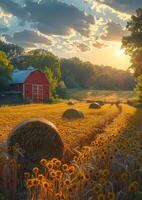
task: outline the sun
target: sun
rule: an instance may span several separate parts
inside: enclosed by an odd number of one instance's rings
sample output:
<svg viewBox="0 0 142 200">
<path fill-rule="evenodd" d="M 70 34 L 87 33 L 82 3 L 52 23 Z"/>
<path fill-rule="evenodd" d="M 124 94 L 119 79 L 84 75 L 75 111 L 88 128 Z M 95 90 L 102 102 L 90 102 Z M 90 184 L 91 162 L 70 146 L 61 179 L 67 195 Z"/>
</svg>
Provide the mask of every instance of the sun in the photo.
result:
<svg viewBox="0 0 142 200">
<path fill-rule="evenodd" d="M 123 49 L 119 49 L 117 50 L 116 51 L 116 56 L 121 57 L 125 56 L 125 53 Z"/>
</svg>

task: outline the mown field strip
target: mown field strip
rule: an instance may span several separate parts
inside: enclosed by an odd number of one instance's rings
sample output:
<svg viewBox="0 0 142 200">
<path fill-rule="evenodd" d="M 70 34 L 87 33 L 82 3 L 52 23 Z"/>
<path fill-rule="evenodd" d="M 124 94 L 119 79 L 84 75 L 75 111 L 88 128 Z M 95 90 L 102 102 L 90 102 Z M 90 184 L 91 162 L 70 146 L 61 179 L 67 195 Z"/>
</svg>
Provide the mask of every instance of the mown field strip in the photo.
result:
<svg viewBox="0 0 142 200">
<path fill-rule="evenodd" d="M 94 131 L 95 127 L 102 127 L 108 121 L 112 120 L 117 113 L 118 113 L 118 110 L 115 105 L 111 107 L 108 105 L 103 106 L 101 109 L 97 110 L 93 110 L 88 108 L 89 104 L 85 103 L 78 103 L 73 106 L 68 106 L 67 104 L 63 103 L 59 103 L 57 104 L 47 105 L 37 104 L 21 106 L 3 107 L 0 108 L 0 131 L 1 137 L 4 142 L 6 142 L 8 136 L 11 131 L 15 126 L 23 121 L 28 119 L 31 118 L 44 118 L 54 123 L 57 127 L 60 133 L 64 143 L 67 148 L 74 147 L 82 145 L 88 141 L 92 135 L 93 130 Z M 85 119 L 69 121 L 70 120 L 63 120 L 62 117 L 63 112 L 70 107 L 76 108 L 81 110 L 84 114 L 85 115 Z"/>
<path fill-rule="evenodd" d="M 107 124 L 102 133 L 97 135 L 94 141 L 92 141 L 90 145 L 83 147 L 80 151 L 76 151 L 76 156 L 72 159 L 70 163 L 65 164 L 55 158 L 49 161 L 43 159 L 41 163 L 44 169 L 51 169 L 51 165 L 53 169 L 48 171 L 49 175 L 47 178 L 46 171 L 42 174 L 46 179 L 49 184 L 55 188 L 54 183 L 54 178 L 50 179 L 54 172 L 56 180 L 56 174 L 58 173 L 62 174 L 62 175 L 58 182 L 60 186 L 59 193 L 64 196 L 66 200 L 70 199 L 71 200 L 86 200 L 90 199 L 103 200 L 133 200 L 142 199 L 141 189 L 142 183 L 141 174 L 142 176 L 142 168 L 141 170 L 142 162 L 141 154 L 142 146 L 142 110 L 136 109 L 127 105 L 122 105 L 121 110 L 115 117 L 111 123 Z M 39 196 L 42 200 L 42 196 L 44 189 L 39 191 Z M 56 163 L 60 163 L 60 167 L 58 169 Z M 52 192 L 52 198 L 46 198 L 49 199 L 54 199 L 54 195 Z M 35 170 L 33 168 L 33 176 Z M 36 180 L 33 177 L 32 181 Z M 26 182 L 31 184 L 31 182 Z M 45 164 L 44 166 L 43 161 Z M 33 195 L 34 197 L 34 190 Z M 56 198 L 56 192 L 55 195 Z"/>
</svg>

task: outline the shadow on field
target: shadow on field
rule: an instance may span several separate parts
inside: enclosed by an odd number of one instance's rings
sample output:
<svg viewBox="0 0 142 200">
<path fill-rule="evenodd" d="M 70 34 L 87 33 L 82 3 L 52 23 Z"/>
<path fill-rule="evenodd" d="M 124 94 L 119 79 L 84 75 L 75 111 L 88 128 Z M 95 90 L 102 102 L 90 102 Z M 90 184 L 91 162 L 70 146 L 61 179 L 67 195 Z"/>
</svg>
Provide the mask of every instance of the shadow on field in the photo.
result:
<svg viewBox="0 0 142 200">
<path fill-rule="evenodd" d="M 131 132 L 130 133 L 137 131 L 141 131 L 142 129 L 142 110 L 140 110 L 142 109 L 131 107 L 135 109 L 135 111 L 131 117 L 130 115 L 132 114 L 127 113 L 127 116 L 128 120 L 126 126 L 124 128 L 120 129 L 120 132 L 125 133 Z"/>
<path fill-rule="evenodd" d="M 118 102 L 114 103 L 114 101 L 111 105 L 109 102 L 110 106 L 110 108 L 111 110 L 112 106 L 116 106 L 118 110 L 118 111 L 111 119 L 107 119 L 104 124 L 100 124 L 99 126 L 95 127 L 94 128 L 94 129 L 90 135 L 89 136 L 89 137 L 82 138 L 79 142 L 79 145 L 73 149 L 67 148 L 65 148 L 64 156 L 63 157 L 63 161 L 67 163 L 71 161 L 73 158 L 73 157 L 77 155 L 76 152 L 77 149 L 77 152 L 81 150 L 83 146 L 86 146 L 91 144 L 91 142 L 95 140 L 98 134 L 103 134 L 105 130 L 106 127 L 112 124 L 115 119 L 121 114 L 122 110 L 122 107 Z"/>
<path fill-rule="evenodd" d="M 127 109 L 127 107 L 122 108 L 122 120 L 125 119 L 122 122 L 122 126 L 124 122 L 124 126 L 121 128 L 117 127 L 118 129 L 118 137 L 115 142 L 117 147 L 115 148 L 119 148 L 118 144 L 119 145 L 120 145 L 122 149 L 121 150 L 119 154 L 119 152 L 115 154 L 116 162 L 114 161 L 112 165 L 110 167 L 111 173 L 113 177 L 113 184 L 114 190 L 116 193 L 122 190 L 122 183 L 120 180 L 120 176 L 124 171 L 131 173 L 131 182 L 134 181 L 139 180 L 141 185 L 141 179 L 139 178 L 141 175 L 139 170 L 137 170 L 139 167 L 138 161 L 137 163 L 139 148 L 140 143 L 138 138 L 136 138 L 136 141 L 134 140 L 137 132 L 137 135 L 142 129 L 142 110 L 131 107 L 131 109 L 135 109 L 134 112 L 130 111 L 129 109 L 129 105 Z M 118 199 L 125 200 L 142 199 L 142 195 L 138 199 L 138 194 L 134 193 L 126 192 L 125 198 L 120 195 Z M 125 113 L 123 118 L 123 109 L 126 109 Z M 110 145 L 114 146 L 114 141 Z M 126 185 L 124 189 L 128 187 L 129 183 L 128 185 Z M 114 127 L 110 127 L 115 129 L 115 124 L 114 123 Z M 125 139 L 123 141 L 123 137 L 120 136 L 124 136 Z M 127 111 L 128 108 L 128 113 Z"/>
</svg>

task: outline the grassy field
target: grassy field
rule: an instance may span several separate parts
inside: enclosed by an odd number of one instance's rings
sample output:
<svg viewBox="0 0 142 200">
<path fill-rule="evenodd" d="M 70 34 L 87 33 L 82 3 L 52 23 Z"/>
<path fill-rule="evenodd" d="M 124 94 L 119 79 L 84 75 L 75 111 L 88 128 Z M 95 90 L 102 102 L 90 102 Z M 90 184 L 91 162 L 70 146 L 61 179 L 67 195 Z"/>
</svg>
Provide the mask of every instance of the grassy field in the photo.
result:
<svg viewBox="0 0 142 200">
<path fill-rule="evenodd" d="M 60 103 L 48 105 L 42 104 L 37 104 L 18 106 L 5 106 L 0 108 L 0 128 L 1 140 L 5 142 L 6 142 L 7 138 L 9 134 L 15 126 L 23 121 L 28 119 L 31 118 L 44 118 L 50 121 L 55 124 L 59 131 L 64 143 L 66 148 L 70 148 L 78 146 L 81 146 L 88 143 L 92 137 L 95 137 L 94 132 L 95 128 L 101 127 L 100 128 L 113 119 L 115 115 L 117 115 L 118 111 L 116 107 L 117 106 L 112 106 L 110 110 L 110 105 L 106 105 L 101 108 L 102 109 L 96 110 L 89 109 L 89 104 L 85 103 L 81 103 L 79 102 L 74 105 L 75 106 L 70 106 L 65 103 Z M 84 113 L 85 117 L 85 119 L 74 120 L 70 121 L 68 120 L 64 120 L 62 117 L 63 112 L 67 109 L 71 107 L 79 109 Z"/>
<path fill-rule="evenodd" d="M 134 96 L 134 92 L 132 91 L 115 91 L 99 90 L 78 90 L 74 89 L 76 90 L 71 89 L 73 90 L 68 90 L 68 94 L 70 97 L 71 98 L 76 99 L 80 98 L 79 99 L 87 100 L 85 99 L 96 100 L 102 100 L 112 102 L 119 100 L 123 102 L 124 100 L 124 102 L 129 99 L 133 97 Z"/>
<path fill-rule="evenodd" d="M 47 161 L 42 160 L 41 164 L 42 164 L 44 169 L 48 170 L 42 174 L 43 180 L 40 191 L 38 193 L 38 199 L 43 199 L 46 195 L 45 199 L 50 200 L 62 199 L 69 200 L 86 200 L 90 199 L 101 200 L 141 200 L 142 198 L 141 190 L 142 186 L 142 178 L 141 180 L 142 170 L 141 168 L 142 164 L 142 157 L 141 159 L 142 151 L 142 111 L 132 107 L 126 105 L 122 105 L 122 111 L 114 121 L 106 127 L 103 133 L 97 136 L 95 140 L 88 146 L 83 147 L 79 154 L 74 157 L 73 161 L 68 165 L 63 164 L 56 159 L 47 162 Z M 36 176 L 35 172 L 37 171 L 36 167 L 33 171 L 33 177 L 27 179 L 27 186 L 32 193 L 32 197 L 34 198 L 36 194 L 36 190 L 37 186 L 34 183 Z M 56 190 L 56 180 L 60 189 Z M 43 184 L 48 184 L 48 194 L 46 188 Z M 31 184 L 34 189 L 35 190 L 31 190 Z M 50 192 L 49 188 L 53 191 L 54 192 Z M 52 169 L 48 167 L 52 165 Z M 54 172 L 55 176 L 52 176 Z"/>
<path fill-rule="evenodd" d="M 115 105 L 106 104 L 98 110 L 89 109 L 89 104 L 84 101 L 76 101 L 75 105 L 70 106 L 65 102 L 53 104 L 37 104 L 13 106 L 6 106 L 0 107 L 0 138 L 2 143 L 6 143 L 8 135 L 15 126 L 25 120 L 32 118 L 44 118 L 54 123 L 58 129 L 65 145 L 65 149 L 73 150 L 77 147 L 79 147 L 74 156 L 75 157 L 70 157 L 66 165 L 65 163 L 65 159 L 61 161 L 54 158 L 48 161 L 43 158 L 40 163 L 42 167 L 38 168 L 36 166 L 31 173 L 25 173 L 25 179 L 28 192 L 28 200 L 62 200 L 86 200 L 90 199 L 101 200 L 142 200 L 142 195 L 141 191 L 142 187 L 142 167 L 142 113 L 141 109 L 135 108 L 126 104 L 121 104 L 120 108 Z M 11 160 L 5 162 L 3 159 L 3 151 L 1 151 L 0 156 L 0 177 L 4 177 L 2 183 L 0 178 L 0 184 L 4 186 L 4 190 L 0 190 L 0 194 L 7 190 L 7 186 L 10 182 L 9 190 L 14 194 L 13 190 L 16 190 L 18 164 Z M 122 93 L 111 93 L 106 91 L 105 97 L 102 92 L 95 94 L 93 90 L 94 99 L 101 100 L 114 101 L 118 100 L 125 101 L 133 96 L 133 94 L 129 92 L 125 92 L 125 98 Z M 64 120 L 62 117 L 63 112 L 67 109 L 72 107 L 79 109 L 84 113 L 85 117 L 84 119 L 74 120 Z M 11 174 L 11 167 L 14 174 L 10 180 L 8 178 Z M 98 128 L 103 131 L 99 134 L 97 131 Z M 93 95 L 85 98 L 91 100 Z M 5 178 L 5 170 L 10 169 L 6 172 L 7 176 Z M 7 197 L 3 199 L 7 200 Z"/>
</svg>

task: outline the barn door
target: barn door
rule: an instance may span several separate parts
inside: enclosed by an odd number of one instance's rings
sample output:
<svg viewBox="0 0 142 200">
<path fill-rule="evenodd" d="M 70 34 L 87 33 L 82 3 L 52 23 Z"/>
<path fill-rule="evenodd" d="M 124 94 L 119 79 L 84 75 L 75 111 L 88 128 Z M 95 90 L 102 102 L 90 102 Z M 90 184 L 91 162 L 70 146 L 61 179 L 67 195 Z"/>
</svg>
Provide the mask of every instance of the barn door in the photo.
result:
<svg viewBox="0 0 142 200">
<path fill-rule="evenodd" d="M 32 99 L 35 103 L 37 100 L 37 85 L 32 85 Z"/>
<path fill-rule="evenodd" d="M 43 85 L 38 85 L 38 102 L 42 102 L 43 100 Z"/>
<path fill-rule="evenodd" d="M 32 85 L 32 97 L 33 101 L 38 102 L 42 102 L 43 100 L 43 85 Z"/>
</svg>

